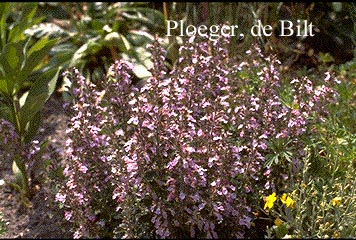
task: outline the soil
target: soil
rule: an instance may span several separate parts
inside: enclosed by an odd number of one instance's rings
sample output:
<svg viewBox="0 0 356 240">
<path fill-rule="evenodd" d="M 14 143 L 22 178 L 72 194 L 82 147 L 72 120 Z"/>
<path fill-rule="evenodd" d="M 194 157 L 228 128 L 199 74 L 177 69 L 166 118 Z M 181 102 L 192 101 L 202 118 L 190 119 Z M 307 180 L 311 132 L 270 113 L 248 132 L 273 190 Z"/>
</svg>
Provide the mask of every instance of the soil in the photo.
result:
<svg viewBox="0 0 356 240">
<path fill-rule="evenodd" d="M 0 214 L 0 221 L 5 222 L 6 230 L 2 235 L 0 231 L 0 238 L 72 238 L 71 225 L 65 221 L 63 212 L 54 200 L 59 181 L 57 176 L 54 173 L 61 169 L 64 165 L 63 151 L 65 145 L 65 141 L 68 113 L 63 107 L 63 101 L 60 94 L 56 92 L 47 102 L 43 110 L 42 121 L 37 137 L 40 142 L 47 140 L 49 142 L 44 154 L 51 161 L 46 165 L 42 165 L 30 174 L 34 195 L 31 200 L 30 204 L 25 205 L 18 191 L 17 191 L 7 183 L 13 179 L 11 162 L 3 162 L 0 167 L 0 211 L 2 218 Z"/>
</svg>

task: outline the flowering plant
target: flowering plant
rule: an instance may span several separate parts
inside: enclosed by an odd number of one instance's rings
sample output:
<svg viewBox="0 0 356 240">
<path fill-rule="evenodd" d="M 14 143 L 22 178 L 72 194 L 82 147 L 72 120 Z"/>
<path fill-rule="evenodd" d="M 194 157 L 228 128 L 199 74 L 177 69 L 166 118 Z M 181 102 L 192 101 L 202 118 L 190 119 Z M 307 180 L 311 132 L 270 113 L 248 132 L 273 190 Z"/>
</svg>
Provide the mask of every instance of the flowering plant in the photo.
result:
<svg viewBox="0 0 356 240">
<path fill-rule="evenodd" d="M 299 150 L 304 146 L 303 137 L 310 133 L 312 124 L 324 118 L 316 119 L 312 115 L 327 116 L 327 104 L 337 97 L 329 86 L 315 87 L 312 81 L 307 78 L 298 79 L 285 83 L 281 80 L 277 68 L 279 62 L 273 57 L 265 58 L 257 47 L 246 53 L 246 59 L 241 62 L 233 58 L 228 51 L 228 38 L 211 44 L 191 37 L 180 49 L 180 57 L 172 71 L 168 72 L 164 63 L 165 52 L 157 40 L 149 47 L 152 53 L 153 66 L 151 70 L 152 75 L 140 89 L 130 83 L 130 64 L 124 61 L 118 61 L 110 69 L 106 83 L 101 89 L 85 80 L 76 69 L 71 70 L 66 76 L 77 86 L 73 89 L 75 100 L 72 110 L 74 114 L 68 131 L 67 152 L 70 163 L 65 170 L 67 183 L 57 195 L 57 200 L 66 211 L 65 218 L 75 223 L 75 237 L 86 236 L 110 236 L 130 238 L 149 237 L 214 237 L 243 237 L 254 221 L 253 209 L 258 208 L 260 192 L 284 188 L 287 183 L 280 178 L 294 180 L 293 175 L 299 172 L 303 165 L 299 158 L 305 153 Z M 294 204 L 292 196 L 283 195 L 281 200 L 289 210 Z M 284 83 L 291 87 L 289 92 L 283 93 L 281 88 Z M 266 207 L 272 207 L 275 200 L 272 194 Z"/>
<path fill-rule="evenodd" d="M 274 235 L 278 238 L 282 238 L 289 234 L 295 215 L 295 211 L 291 211 L 293 210 L 296 202 L 292 199 L 296 197 L 296 191 L 293 191 L 291 194 L 284 193 L 279 197 L 276 196 L 276 192 L 274 192 L 270 195 L 266 197 L 263 197 L 265 204 L 263 210 L 265 210 L 265 214 L 268 216 L 268 220 L 273 220 L 274 225 L 269 229 L 267 229 L 267 236 L 270 237 Z"/>
</svg>

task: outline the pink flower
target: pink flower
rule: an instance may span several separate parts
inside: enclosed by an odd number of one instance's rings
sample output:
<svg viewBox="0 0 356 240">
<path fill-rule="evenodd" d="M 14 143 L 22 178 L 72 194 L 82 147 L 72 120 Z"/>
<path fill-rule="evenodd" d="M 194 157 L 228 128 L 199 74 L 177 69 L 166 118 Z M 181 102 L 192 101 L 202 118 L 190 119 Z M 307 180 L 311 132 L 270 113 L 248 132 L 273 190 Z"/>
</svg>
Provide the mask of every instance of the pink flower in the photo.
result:
<svg viewBox="0 0 356 240">
<path fill-rule="evenodd" d="M 70 220 L 72 216 L 72 212 L 68 211 L 65 211 L 65 218 L 68 222 Z"/>
<path fill-rule="evenodd" d="M 55 201 L 62 202 L 60 203 L 65 203 L 66 199 L 66 195 L 59 193 L 58 192 L 55 196 Z"/>
<path fill-rule="evenodd" d="M 79 171 L 80 171 L 85 174 L 88 170 L 88 168 L 86 166 L 82 165 L 81 167 L 80 165 Z"/>
<path fill-rule="evenodd" d="M 130 118 L 127 122 L 127 124 L 131 124 L 131 123 L 135 125 L 138 125 L 138 118 L 137 117 L 134 117 Z"/>
<path fill-rule="evenodd" d="M 181 192 L 180 191 L 179 197 L 181 200 L 185 199 L 185 194 Z"/>
<path fill-rule="evenodd" d="M 153 123 L 150 123 L 147 119 L 143 121 L 142 126 L 143 127 L 145 127 L 151 130 L 152 132 L 155 128 L 155 127 Z"/>
<path fill-rule="evenodd" d="M 178 157 L 175 157 L 172 161 L 167 164 L 167 168 L 170 170 L 172 170 L 177 164 L 180 158 L 180 156 L 176 156 Z"/>
</svg>

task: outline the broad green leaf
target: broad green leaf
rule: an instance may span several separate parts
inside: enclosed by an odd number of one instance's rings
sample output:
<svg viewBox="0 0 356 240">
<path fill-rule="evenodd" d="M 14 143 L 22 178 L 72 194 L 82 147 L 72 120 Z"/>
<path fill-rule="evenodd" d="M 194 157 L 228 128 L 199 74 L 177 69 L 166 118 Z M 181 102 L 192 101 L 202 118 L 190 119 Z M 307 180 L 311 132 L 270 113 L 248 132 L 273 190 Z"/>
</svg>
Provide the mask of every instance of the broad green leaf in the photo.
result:
<svg viewBox="0 0 356 240">
<path fill-rule="evenodd" d="M 44 91 L 43 93 L 33 96 L 29 97 L 28 95 L 24 106 L 20 109 L 19 113 L 20 119 L 20 130 L 19 128 L 20 133 L 24 134 L 27 128 L 28 128 L 28 124 L 37 112 L 41 110 L 47 98 L 47 95 Z"/>
<path fill-rule="evenodd" d="M 145 31 L 134 29 L 136 30 L 130 30 L 126 37 L 129 39 L 130 43 L 131 43 L 136 46 L 144 46 L 148 43 L 146 42 L 150 42 L 154 40 L 154 36 L 153 36 L 149 33 Z"/>
<path fill-rule="evenodd" d="M 21 131 L 24 132 L 27 125 L 42 108 L 45 103 L 49 98 L 55 89 L 56 83 L 60 69 L 51 69 L 50 72 L 51 77 L 43 78 L 43 77 L 34 82 L 34 83 L 30 90 L 25 103 L 20 110 L 19 115 L 20 117 Z"/>
<path fill-rule="evenodd" d="M 58 39 L 49 40 L 47 36 L 45 37 L 44 37 L 39 40 L 34 44 L 31 47 L 28 51 L 27 56 L 31 56 L 33 53 L 37 52 L 46 47 L 50 44 L 53 46 L 56 42 Z"/>
<path fill-rule="evenodd" d="M 17 42 L 25 39 L 25 36 L 24 31 L 32 26 L 41 22 L 44 18 L 42 17 L 38 18 L 34 18 L 34 16 L 37 10 L 37 3 L 24 3 L 23 6 L 22 13 L 20 17 L 10 31 L 9 34 L 7 41 L 10 42 Z"/>
<path fill-rule="evenodd" d="M 28 48 L 30 44 L 31 40 L 31 37 L 29 37 L 23 47 L 23 51 L 22 49 L 23 56 L 25 56 L 29 55 L 28 54 L 27 51 L 28 53 Z M 24 60 L 25 61 L 22 61 L 21 69 L 23 69 L 24 65 L 26 64 L 27 58 L 25 57 Z"/>
<path fill-rule="evenodd" d="M 53 46 L 54 46 L 58 39 L 54 39 L 50 40 L 49 41 L 47 37 L 41 39 L 34 44 L 29 50 L 27 54 L 27 58 L 26 63 L 23 69 L 23 74 L 28 75 L 36 68 L 44 58 L 46 56 L 47 56 Z"/>
<path fill-rule="evenodd" d="M 16 43 L 11 43 L 7 44 L 0 54 L 0 64 L 3 71 L 3 76 L 6 81 L 7 89 L 6 91 L 8 95 L 14 95 L 19 90 L 22 80 L 27 77 L 20 73 L 21 66 L 24 59 L 23 52 L 23 48 L 24 42 L 18 42 Z"/>
<path fill-rule="evenodd" d="M 86 56 L 87 56 L 88 43 L 83 44 L 77 51 L 76 50 L 71 61 L 70 66 L 75 66 L 80 63 L 81 60 Z"/>
<path fill-rule="evenodd" d="M 49 63 L 38 71 L 35 72 L 35 74 L 31 74 L 29 80 L 33 82 L 32 80 L 35 75 L 39 75 L 43 72 L 47 72 L 48 70 L 58 66 L 60 66 L 64 69 L 68 68 L 73 56 L 73 52 L 74 53 L 78 47 L 73 44 L 62 44 L 58 45 L 54 45 L 51 50 L 51 54 L 53 55 L 50 60 Z"/>
<path fill-rule="evenodd" d="M 97 19 L 93 19 L 90 24 L 91 24 L 92 29 L 96 31 L 98 31 L 98 33 L 104 32 L 103 28 L 105 24 L 102 20 Z"/>
<path fill-rule="evenodd" d="M 24 57 L 23 53 L 24 43 L 22 40 L 21 42 L 13 43 L 9 43 L 5 45 L 0 54 L 1 58 L 0 59 L 0 63 L 5 74 L 5 75 L 10 74 L 14 74 L 19 75 L 19 71 L 21 67 Z"/>
<path fill-rule="evenodd" d="M 121 51 L 119 52 L 126 52 L 130 50 L 131 49 L 131 45 L 130 43 L 124 35 L 120 34 L 117 32 L 112 32 L 108 34 L 107 34 L 104 39 L 103 44 L 108 47 L 119 47 L 117 48 Z"/>
<path fill-rule="evenodd" d="M 18 55 L 17 56 L 17 52 L 15 46 L 11 45 L 10 45 L 7 50 L 6 59 L 9 64 L 9 65 L 12 69 L 16 69 L 19 63 L 20 59 Z"/>
</svg>

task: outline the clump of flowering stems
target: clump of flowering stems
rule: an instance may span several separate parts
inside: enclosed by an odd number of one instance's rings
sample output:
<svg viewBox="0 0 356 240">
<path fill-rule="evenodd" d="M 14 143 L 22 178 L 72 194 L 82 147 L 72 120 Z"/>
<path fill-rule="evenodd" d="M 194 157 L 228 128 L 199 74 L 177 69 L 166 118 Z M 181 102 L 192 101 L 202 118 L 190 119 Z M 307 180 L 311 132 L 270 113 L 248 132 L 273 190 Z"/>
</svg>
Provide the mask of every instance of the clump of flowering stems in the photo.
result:
<svg viewBox="0 0 356 240">
<path fill-rule="evenodd" d="M 103 90 L 88 82 L 74 69 L 66 75 L 79 87 L 74 88 L 76 103 L 72 106 L 73 114 L 68 132 L 67 153 L 70 161 L 65 171 L 67 178 L 66 186 L 57 195 L 57 199 L 66 209 L 65 218 L 76 223 L 75 237 L 100 236 L 105 229 L 108 236 L 132 238 L 143 237 L 177 238 L 182 237 L 216 238 L 221 237 L 243 237 L 253 218 L 252 209 L 258 205 L 258 192 L 278 187 L 280 176 L 296 173 L 301 166 L 297 159 L 302 152 L 298 151 L 303 144 L 301 136 L 307 134 L 314 121 L 313 115 L 327 114 L 325 104 L 335 97 L 333 91 L 324 85 L 316 89 L 308 78 L 295 79 L 290 83 L 292 104 L 285 104 L 279 96 L 280 78 L 277 68 L 279 63 L 274 57 L 265 58 L 258 48 L 248 52 L 244 62 L 236 61 L 227 50 L 229 39 L 222 39 L 213 43 L 192 38 L 180 48 L 180 57 L 171 72 L 167 72 L 164 62 L 166 53 L 157 40 L 150 46 L 153 60 L 152 75 L 141 89 L 132 86 L 130 79 L 130 64 L 124 61 L 118 61 L 111 67 Z M 285 161 L 278 164 L 266 164 L 269 154 L 273 153 L 270 143 L 279 138 L 293 146 L 291 162 Z M 294 168 L 279 167 L 283 164 Z"/>
</svg>

